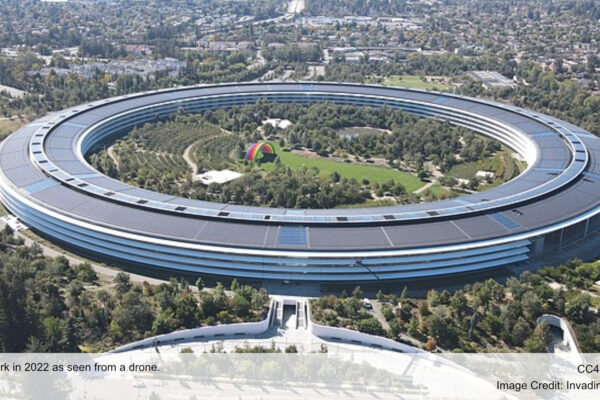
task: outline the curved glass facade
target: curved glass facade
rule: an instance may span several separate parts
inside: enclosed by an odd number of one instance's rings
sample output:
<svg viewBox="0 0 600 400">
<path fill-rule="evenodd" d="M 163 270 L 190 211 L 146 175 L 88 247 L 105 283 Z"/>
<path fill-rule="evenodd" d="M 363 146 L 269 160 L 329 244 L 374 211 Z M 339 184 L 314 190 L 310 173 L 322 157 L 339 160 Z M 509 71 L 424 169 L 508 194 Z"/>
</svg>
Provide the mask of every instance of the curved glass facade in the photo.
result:
<svg viewBox="0 0 600 400">
<path fill-rule="evenodd" d="M 9 210 L 31 227 L 59 241 L 94 255 L 141 265 L 213 275 L 258 279 L 295 280 L 326 282 L 353 282 L 412 279 L 473 272 L 526 261 L 531 253 L 559 250 L 564 243 L 580 240 L 600 226 L 596 216 L 600 210 L 600 161 L 600 140 L 580 128 L 545 115 L 505 105 L 441 93 L 348 84 L 319 83 L 232 84 L 172 89 L 113 99 L 77 107 L 33 122 L 6 139 L 0 146 L 0 197 Z M 513 181 L 481 193 L 435 203 L 366 209 L 292 210 L 225 205 L 177 198 L 134 188 L 103 176 L 85 162 L 83 155 L 107 137 L 125 134 L 131 127 L 161 118 L 180 110 L 190 112 L 253 103 L 260 99 L 307 104 L 317 102 L 394 107 L 420 116 L 445 120 L 499 140 L 519 153 L 528 163 L 528 169 Z"/>
</svg>

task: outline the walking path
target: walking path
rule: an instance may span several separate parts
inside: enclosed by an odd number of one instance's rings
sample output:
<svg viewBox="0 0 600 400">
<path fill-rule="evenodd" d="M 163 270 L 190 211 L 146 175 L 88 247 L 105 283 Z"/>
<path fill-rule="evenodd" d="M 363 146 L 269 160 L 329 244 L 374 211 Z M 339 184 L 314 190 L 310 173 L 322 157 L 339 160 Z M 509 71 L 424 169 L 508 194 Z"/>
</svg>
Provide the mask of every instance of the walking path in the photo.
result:
<svg viewBox="0 0 600 400">
<path fill-rule="evenodd" d="M 12 87 L 4 85 L 0 85 L 0 93 L 4 92 L 9 94 L 11 97 L 16 98 L 21 98 L 28 94 L 28 93 L 19 89 Z"/>
<path fill-rule="evenodd" d="M 118 171 L 119 167 L 119 161 L 114 151 L 114 144 L 107 149 L 107 153 L 115 165 Z"/>
<path fill-rule="evenodd" d="M 435 167 L 435 165 L 431 162 L 429 161 L 424 163 L 424 167 L 429 171 L 432 177 L 430 181 L 426 184 L 413 192 L 413 193 L 418 194 L 423 192 L 431 187 L 437 183 L 438 183 L 438 179 L 444 175 Z"/>
<path fill-rule="evenodd" d="M 49 246 L 39 240 L 34 240 L 21 232 L 15 232 L 15 236 L 24 240 L 24 244 L 27 246 L 33 246 L 35 243 L 39 245 L 44 255 L 50 257 L 65 257 L 72 266 L 86 262 L 90 264 L 95 272 L 102 275 L 114 278 L 119 272 L 125 272 L 115 268 L 107 267 L 79 257 L 62 249 L 60 250 Z M 162 283 L 168 283 L 168 280 L 159 279 L 126 272 L 130 277 L 130 282 L 139 283 L 147 282 L 154 285 L 158 285 Z M 0 229 L 3 229 L 6 224 L 4 221 L 0 220 Z M 196 287 L 191 285 L 190 287 L 196 289 Z"/>
<path fill-rule="evenodd" d="M 413 193 L 418 194 L 422 193 L 423 192 L 431 187 L 435 184 L 437 183 L 437 179 L 432 179 L 431 181 L 427 183 L 423 186 L 414 191 Z"/>
<path fill-rule="evenodd" d="M 373 309 L 373 313 L 378 321 L 380 322 L 382 326 L 385 330 L 389 330 L 390 329 L 388 321 L 385 318 L 382 313 L 382 307 L 381 303 L 377 300 L 376 300 L 371 301 L 371 302 Z"/>
<path fill-rule="evenodd" d="M 197 164 L 191 160 L 191 153 L 194 147 L 198 142 L 196 141 L 189 145 L 185 150 L 183 154 L 183 157 L 185 161 L 191 169 L 192 171 L 192 178 L 193 180 L 197 180 L 198 170 Z"/>
</svg>

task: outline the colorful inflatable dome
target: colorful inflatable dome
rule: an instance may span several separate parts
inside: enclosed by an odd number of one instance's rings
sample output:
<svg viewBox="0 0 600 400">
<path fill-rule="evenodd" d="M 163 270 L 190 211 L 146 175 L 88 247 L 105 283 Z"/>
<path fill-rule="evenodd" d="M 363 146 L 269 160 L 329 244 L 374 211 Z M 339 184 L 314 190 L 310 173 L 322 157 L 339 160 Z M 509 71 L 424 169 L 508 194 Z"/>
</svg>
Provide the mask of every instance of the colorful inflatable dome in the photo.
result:
<svg viewBox="0 0 600 400">
<path fill-rule="evenodd" d="M 261 158 L 266 154 L 271 155 L 275 155 L 275 151 L 273 145 L 268 142 L 264 141 L 260 141 L 253 144 L 248 150 L 245 157 L 246 160 L 253 161 L 257 160 Z"/>
</svg>

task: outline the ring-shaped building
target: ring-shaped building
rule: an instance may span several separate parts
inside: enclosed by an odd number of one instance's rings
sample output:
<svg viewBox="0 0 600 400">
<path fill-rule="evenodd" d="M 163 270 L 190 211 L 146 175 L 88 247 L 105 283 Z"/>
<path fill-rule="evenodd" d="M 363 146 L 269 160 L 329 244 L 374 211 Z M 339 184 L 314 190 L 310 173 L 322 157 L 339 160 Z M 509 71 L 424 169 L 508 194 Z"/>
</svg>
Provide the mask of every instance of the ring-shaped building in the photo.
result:
<svg viewBox="0 0 600 400">
<path fill-rule="evenodd" d="M 0 196 L 7 209 L 36 231 L 88 254 L 150 268 L 169 269 L 207 275 L 257 279 L 327 282 L 357 282 L 412 279 L 483 271 L 525 261 L 532 255 L 557 251 L 563 246 L 581 241 L 600 227 L 600 140 L 594 135 L 565 121 L 518 107 L 451 94 L 356 84 L 303 82 L 239 83 L 175 88 L 113 98 L 81 105 L 45 116 L 18 130 L 0 144 Z M 191 113 L 253 103 L 262 99 L 274 102 L 309 104 L 320 102 L 394 108 L 419 116 L 447 121 L 503 142 L 527 162 L 527 169 L 513 180 L 483 192 L 430 203 L 386 207 L 312 210 L 254 207 L 207 202 L 162 194 L 134 187 L 101 174 L 88 164 L 84 156 L 108 139 L 124 135 L 134 127 L 179 112 Z"/>
</svg>

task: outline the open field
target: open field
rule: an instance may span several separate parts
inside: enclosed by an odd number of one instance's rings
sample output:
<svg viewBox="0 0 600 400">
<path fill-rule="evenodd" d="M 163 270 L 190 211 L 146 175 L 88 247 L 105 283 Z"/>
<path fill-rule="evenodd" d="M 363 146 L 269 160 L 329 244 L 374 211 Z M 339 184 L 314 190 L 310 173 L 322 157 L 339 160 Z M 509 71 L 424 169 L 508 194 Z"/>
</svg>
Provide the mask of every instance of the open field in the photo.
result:
<svg viewBox="0 0 600 400">
<path fill-rule="evenodd" d="M 496 178 L 502 182 L 506 182 L 515 177 L 526 168 L 526 163 L 515 160 L 510 150 L 505 149 L 492 156 L 477 161 L 465 162 L 455 165 L 448 171 L 447 175 L 457 178 L 469 180 L 476 176 L 477 171 L 489 171 L 494 172 Z"/>
<path fill-rule="evenodd" d="M 438 197 L 443 194 L 444 194 L 449 197 L 455 192 L 450 191 L 441 186 L 439 183 L 436 183 L 433 185 L 428 189 L 430 192 Z"/>
<path fill-rule="evenodd" d="M 447 175 L 456 178 L 469 180 L 473 178 L 476 174 L 479 169 L 476 160 L 471 162 L 465 162 L 455 165 L 448 171 Z"/>
<path fill-rule="evenodd" d="M 384 85 L 393 86 L 398 86 L 410 88 L 429 90 L 437 90 L 441 91 L 448 90 L 452 88 L 452 86 L 447 84 L 435 82 L 431 82 L 425 81 L 419 76 L 415 75 L 394 75 L 385 79 L 383 83 Z"/>
<path fill-rule="evenodd" d="M 424 185 L 416 176 L 389 168 L 371 166 L 367 165 L 355 164 L 334 161 L 322 158 L 312 158 L 304 157 L 294 153 L 281 151 L 278 145 L 276 145 L 276 151 L 283 165 L 287 166 L 294 170 L 298 170 L 305 166 L 309 168 L 315 167 L 319 169 L 320 173 L 325 176 L 331 175 L 333 172 L 337 172 L 341 177 L 350 179 L 353 178 L 360 182 L 364 179 L 368 179 L 372 183 L 383 183 L 392 180 L 403 185 L 409 193 Z M 264 170 L 270 170 L 274 168 L 273 163 L 263 164 Z"/>
</svg>

